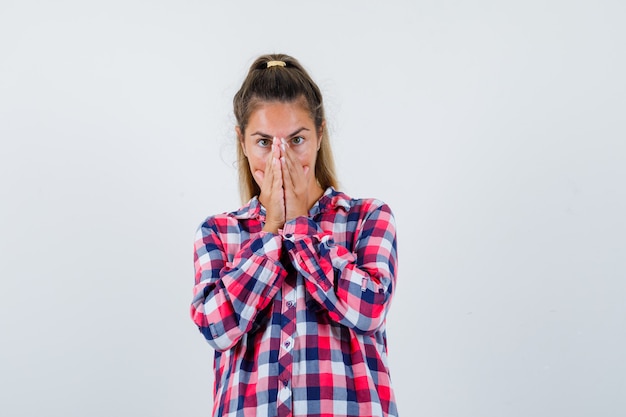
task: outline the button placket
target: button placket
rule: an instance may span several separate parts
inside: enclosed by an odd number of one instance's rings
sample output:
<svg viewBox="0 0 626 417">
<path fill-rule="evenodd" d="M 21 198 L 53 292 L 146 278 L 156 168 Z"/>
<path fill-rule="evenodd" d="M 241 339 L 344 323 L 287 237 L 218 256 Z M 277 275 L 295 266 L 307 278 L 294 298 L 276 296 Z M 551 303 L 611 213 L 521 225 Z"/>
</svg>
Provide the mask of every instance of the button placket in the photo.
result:
<svg viewBox="0 0 626 417">
<path fill-rule="evenodd" d="M 295 345 L 296 317 L 295 301 L 296 295 L 296 277 L 292 275 L 291 279 L 286 279 L 282 286 L 282 326 L 281 333 L 280 350 L 278 354 L 278 360 L 281 370 L 278 376 L 279 389 L 278 396 L 279 415 L 290 415 L 292 404 L 292 389 L 291 385 L 293 358 L 291 353 Z"/>
</svg>

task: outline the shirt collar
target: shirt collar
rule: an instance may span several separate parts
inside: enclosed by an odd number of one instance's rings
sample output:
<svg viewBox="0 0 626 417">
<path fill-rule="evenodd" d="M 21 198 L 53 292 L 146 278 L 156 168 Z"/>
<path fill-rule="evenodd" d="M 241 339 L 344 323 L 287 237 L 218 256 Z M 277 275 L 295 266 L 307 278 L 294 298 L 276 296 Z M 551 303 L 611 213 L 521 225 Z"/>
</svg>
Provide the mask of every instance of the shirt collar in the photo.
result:
<svg viewBox="0 0 626 417">
<path fill-rule="evenodd" d="M 321 213 L 342 208 L 347 211 L 349 211 L 351 206 L 350 202 L 350 198 L 346 195 L 336 190 L 332 186 L 327 188 L 322 196 L 313 206 L 309 212 L 309 215 L 312 216 Z"/>
<path fill-rule="evenodd" d="M 236 211 L 232 213 L 235 218 L 240 219 L 255 219 L 260 217 L 265 218 L 265 208 L 261 204 L 257 196 L 253 196 L 248 202 L 248 203 Z"/>
</svg>

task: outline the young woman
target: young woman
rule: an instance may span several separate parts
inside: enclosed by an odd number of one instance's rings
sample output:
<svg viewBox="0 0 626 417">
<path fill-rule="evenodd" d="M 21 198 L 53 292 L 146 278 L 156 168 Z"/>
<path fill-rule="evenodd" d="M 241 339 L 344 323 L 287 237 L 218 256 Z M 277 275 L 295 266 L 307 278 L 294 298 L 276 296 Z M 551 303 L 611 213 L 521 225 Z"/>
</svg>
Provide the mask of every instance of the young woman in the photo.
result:
<svg viewBox="0 0 626 417">
<path fill-rule="evenodd" d="M 353 199 L 338 190 L 320 90 L 297 60 L 286 54 L 263 55 L 253 63 L 243 84 L 234 97 L 240 185 L 243 206 L 235 211 L 208 217 L 199 227 L 195 242 L 195 282 L 191 316 L 215 352 L 214 416 L 330 416 L 339 417 L 398 416 L 388 368 L 385 322 L 396 281 L 397 258 L 395 222 L 390 207 L 377 199 Z"/>
</svg>

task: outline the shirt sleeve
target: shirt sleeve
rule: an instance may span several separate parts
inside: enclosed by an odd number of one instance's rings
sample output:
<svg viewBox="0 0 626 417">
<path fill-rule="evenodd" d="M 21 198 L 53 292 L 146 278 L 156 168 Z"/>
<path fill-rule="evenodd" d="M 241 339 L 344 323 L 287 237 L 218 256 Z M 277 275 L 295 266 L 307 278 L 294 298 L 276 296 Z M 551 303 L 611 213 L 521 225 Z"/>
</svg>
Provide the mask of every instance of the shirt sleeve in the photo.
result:
<svg viewBox="0 0 626 417">
<path fill-rule="evenodd" d="M 223 225 L 218 221 L 225 219 L 219 218 L 205 221 L 198 229 L 194 246 L 195 281 L 191 311 L 192 318 L 211 346 L 218 351 L 228 350 L 237 343 L 243 335 L 254 329 L 256 321 L 260 313 L 273 299 L 286 275 L 286 271 L 280 261 L 282 238 L 278 235 L 265 232 L 260 232 L 242 245 L 229 262 L 226 248 L 228 244 L 228 233 L 240 233 L 234 218 L 231 225 L 226 220 Z"/>
<path fill-rule="evenodd" d="M 384 323 L 391 299 L 396 279 L 397 257 L 395 220 L 389 207 L 383 203 L 371 206 L 360 225 L 357 241 L 352 251 L 341 245 L 335 243 L 331 232 L 325 232 L 312 220 L 306 217 L 299 217 L 286 223 L 282 231 L 285 238 L 284 245 L 295 268 L 305 277 L 307 290 L 316 301 L 327 311 L 330 318 L 362 334 L 372 333 L 379 329 Z"/>
</svg>

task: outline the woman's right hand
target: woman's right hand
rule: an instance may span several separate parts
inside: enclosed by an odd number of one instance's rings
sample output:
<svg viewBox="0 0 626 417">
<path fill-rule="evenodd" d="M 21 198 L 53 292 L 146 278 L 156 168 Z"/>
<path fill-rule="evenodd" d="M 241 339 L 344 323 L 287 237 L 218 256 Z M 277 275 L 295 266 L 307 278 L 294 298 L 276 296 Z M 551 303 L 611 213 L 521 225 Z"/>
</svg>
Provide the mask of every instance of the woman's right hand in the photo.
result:
<svg viewBox="0 0 626 417">
<path fill-rule="evenodd" d="M 265 168 L 265 172 L 258 170 L 253 174 L 260 184 L 261 191 L 259 200 L 266 210 L 266 217 L 263 231 L 277 233 L 278 229 L 282 228 L 285 222 L 285 207 L 282 170 L 280 160 L 280 156 L 279 139 L 274 138 Z"/>
</svg>

